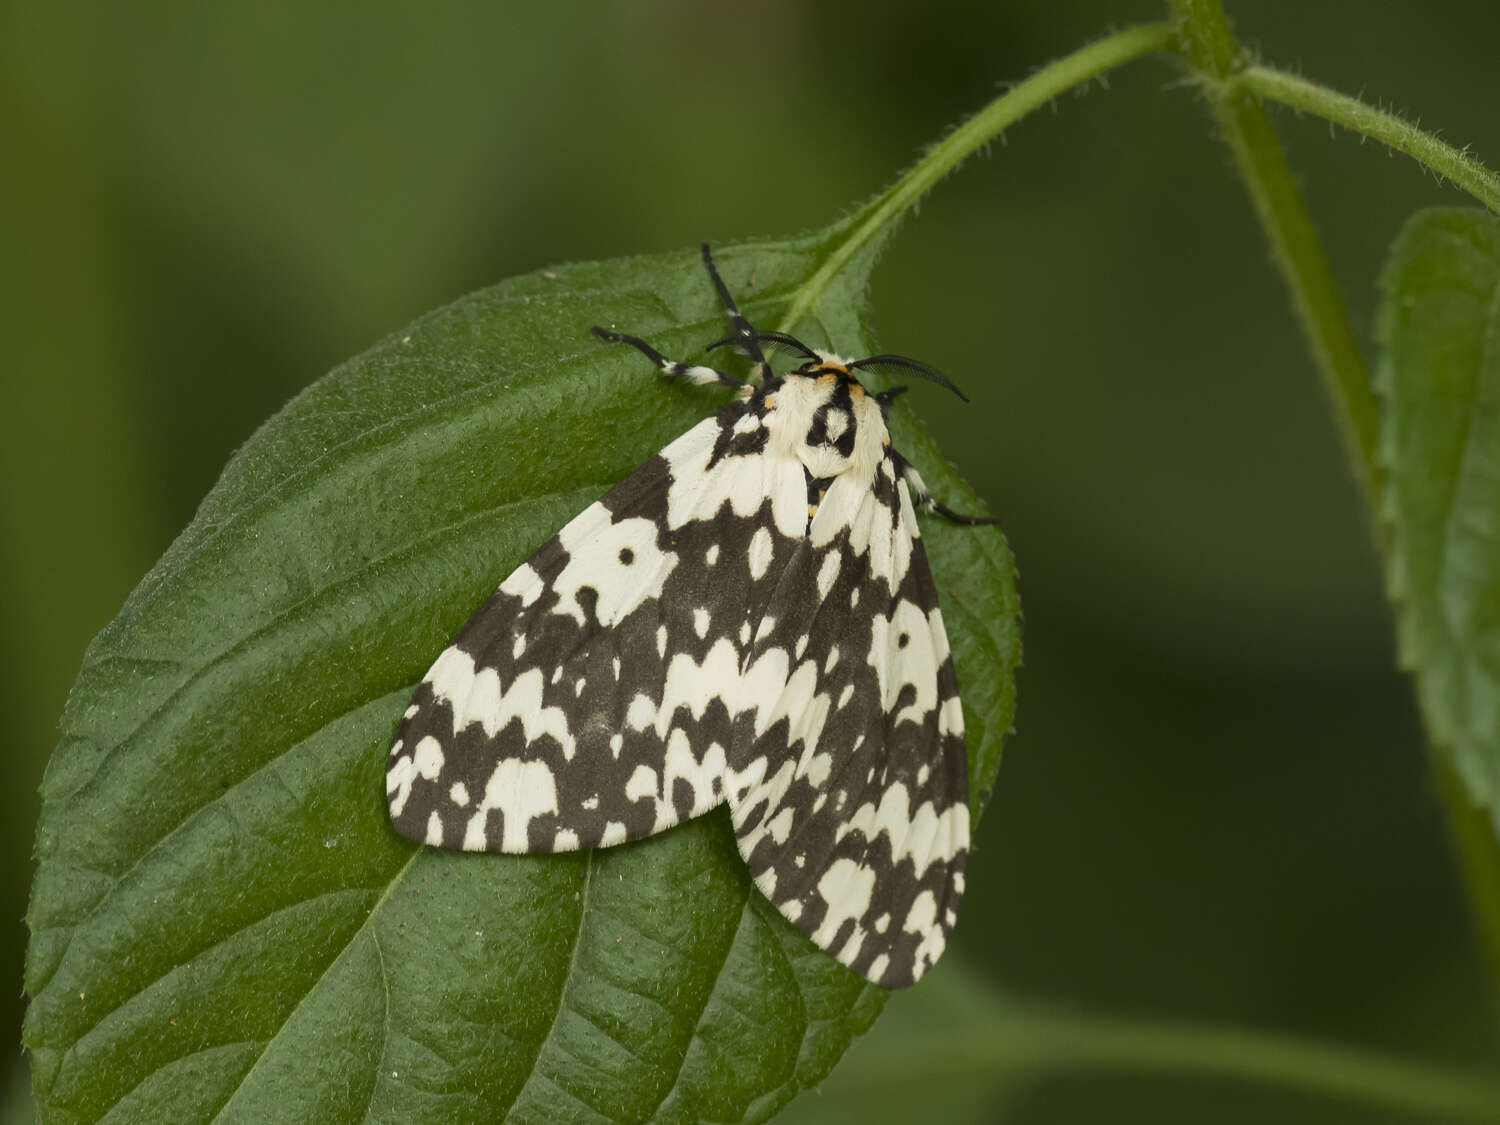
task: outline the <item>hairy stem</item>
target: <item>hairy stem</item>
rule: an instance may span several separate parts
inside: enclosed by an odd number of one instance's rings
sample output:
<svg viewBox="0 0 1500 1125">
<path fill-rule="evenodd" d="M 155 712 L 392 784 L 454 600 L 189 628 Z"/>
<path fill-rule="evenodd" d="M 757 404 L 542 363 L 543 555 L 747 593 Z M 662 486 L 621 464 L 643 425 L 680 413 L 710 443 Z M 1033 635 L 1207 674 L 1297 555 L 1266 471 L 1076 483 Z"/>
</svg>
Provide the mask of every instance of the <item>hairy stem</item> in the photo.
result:
<svg viewBox="0 0 1500 1125">
<path fill-rule="evenodd" d="M 1457 185 L 1493 212 L 1500 213 L 1500 178 L 1463 150 L 1456 149 L 1397 116 L 1368 105 L 1355 98 L 1331 90 L 1282 71 L 1258 65 L 1250 66 L 1228 78 L 1225 84 L 1231 91 L 1242 91 L 1310 113 L 1382 143 L 1415 159 L 1429 170 Z"/>
<path fill-rule="evenodd" d="M 1107 36 L 1049 64 L 1002 95 L 942 139 L 922 159 L 857 216 L 855 224 L 812 278 L 799 289 L 779 328 L 788 332 L 816 303 L 827 286 L 860 250 L 884 237 L 938 180 L 951 172 L 978 149 L 994 140 L 1008 127 L 1061 94 L 1126 63 L 1171 47 L 1175 28 L 1168 22 L 1140 25 Z"/>
<path fill-rule="evenodd" d="M 1230 81 L 1246 62 L 1219 0 L 1170 0 L 1177 17 L 1182 48 L 1202 86 L 1208 105 L 1232 154 L 1290 293 L 1337 417 L 1352 471 L 1368 502 L 1368 512 L 1375 513 L 1381 473 L 1376 457 L 1378 407 L 1361 353 L 1331 269 L 1293 175 L 1260 100 Z"/>
</svg>

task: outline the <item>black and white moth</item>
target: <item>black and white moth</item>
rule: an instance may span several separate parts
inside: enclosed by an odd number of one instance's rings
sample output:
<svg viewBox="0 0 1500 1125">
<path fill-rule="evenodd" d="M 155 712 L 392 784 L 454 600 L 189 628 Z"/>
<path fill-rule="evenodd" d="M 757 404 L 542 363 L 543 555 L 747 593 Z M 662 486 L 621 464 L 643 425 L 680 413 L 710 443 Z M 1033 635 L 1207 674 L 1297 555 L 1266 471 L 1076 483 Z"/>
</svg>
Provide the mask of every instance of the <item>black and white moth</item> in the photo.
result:
<svg viewBox="0 0 1500 1125">
<path fill-rule="evenodd" d="M 957 680 L 914 510 L 922 507 L 963 523 L 994 522 L 955 514 L 934 500 L 914 468 L 892 448 L 884 414 L 901 387 L 872 395 L 857 380 L 860 370 L 905 371 L 954 387 L 934 369 L 886 354 L 852 362 L 812 349 L 785 334 L 755 331 L 740 313 L 703 246 L 704 261 L 730 317 L 728 343 L 749 354 L 760 382 L 749 384 L 713 368 L 672 362 L 638 338 L 594 327 L 596 336 L 638 348 L 670 377 L 737 387 L 735 399 L 676 439 L 569 523 L 506 579 L 440 655 L 415 692 L 389 755 L 386 784 L 390 815 L 400 833 L 427 844 L 474 851 L 544 853 L 614 845 L 654 834 L 727 802 L 741 852 L 760 891 L 817 944 L 861 975 L 890 989 L 911 985 L 938 959 L 956 919 L 969 840 L 967 761 Z M 787 375 L 773 375 L 761 344 L 789 349 L 804 361 Z"/>
</svg>

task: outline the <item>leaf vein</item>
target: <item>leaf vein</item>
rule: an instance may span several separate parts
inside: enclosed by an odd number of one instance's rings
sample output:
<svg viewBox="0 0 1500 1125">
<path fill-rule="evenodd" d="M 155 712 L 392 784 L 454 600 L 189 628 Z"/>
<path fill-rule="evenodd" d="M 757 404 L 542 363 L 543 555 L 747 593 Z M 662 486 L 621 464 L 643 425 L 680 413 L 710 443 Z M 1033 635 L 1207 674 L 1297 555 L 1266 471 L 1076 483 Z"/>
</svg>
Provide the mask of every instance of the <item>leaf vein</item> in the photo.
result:
<svg viewBox="0 0 1500 1125">
<path fill-rule="evenodd" d="M 192 952 L 164 972 L 148 980 L 95 1019 L 92 1026 L 75 1041 L 62 1049 L 64 1063 L 110 1018 L 161 982 L 182 971 L 189 970 L 197 959 L 220 948 L 245 932 L 283 913 L 329 898 L 355 894 L 367 894 L 373 889 L 359 888 L 339 888 L 314 895 L 296 902 L 282 905 L 260 917 L 251 920 Z M 47 1045 L 39 1042 L 38 1047 Z"/>
<path fill-rule="evenodd" d="M 363 1116 L 366 1121 L 370 1120 L 372 1106 L 386 1068 L 386 1059 L 392 1037 L 391 1014 L 392 1014 L 390 984 L 383 951 L 378 932 L 372 928 L 371 937 L 377 958 L 383 995 L 382 1045 Z"/>
<path fill-rule="evenodd" d="M 245 1074 L 212 1120 L 216 1122 L 228 1111 L 276 1043 L 310 998 L 317 992 L 320 985 L 338 966 L 375 919 L 382 907 L 425 849 L 419 847 L 388 882 L 382 894 L 371 908 L 366 918 L 338 954 L 282 1021 L 275 1034 L 267 1043 L 253 1065 Z"/>
</svg>

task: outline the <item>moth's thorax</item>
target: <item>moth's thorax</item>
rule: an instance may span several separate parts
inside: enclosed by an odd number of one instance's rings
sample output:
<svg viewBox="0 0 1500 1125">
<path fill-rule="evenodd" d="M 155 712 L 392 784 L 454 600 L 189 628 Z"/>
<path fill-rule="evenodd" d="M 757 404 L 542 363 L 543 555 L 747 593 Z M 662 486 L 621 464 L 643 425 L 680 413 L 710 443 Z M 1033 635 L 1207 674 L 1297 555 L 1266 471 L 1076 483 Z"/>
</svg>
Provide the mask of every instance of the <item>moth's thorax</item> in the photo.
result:
<svg viewBox="0 0 1500 1125">
<path fill-rule="evenodd" d="M 770 450 L 800 460 L 812 478 L 832 478 L 852 471 L 862 478 L 872 477 L 889 439 L 881 406 L 863 387 L 843 363 L 832 357 L 826 357 L 786 376 L 764 395 L 765 423 L 770 434 Z"/>
</svg>

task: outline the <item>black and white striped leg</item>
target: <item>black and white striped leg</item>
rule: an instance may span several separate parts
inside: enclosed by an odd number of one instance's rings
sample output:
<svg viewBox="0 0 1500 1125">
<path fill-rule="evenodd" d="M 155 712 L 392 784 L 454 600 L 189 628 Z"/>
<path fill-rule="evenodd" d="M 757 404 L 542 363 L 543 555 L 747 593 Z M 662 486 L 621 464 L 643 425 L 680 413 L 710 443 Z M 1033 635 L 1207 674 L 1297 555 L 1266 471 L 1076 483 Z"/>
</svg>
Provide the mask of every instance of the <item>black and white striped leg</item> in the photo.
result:
<svg viewBox="0 0 1500 1125">
<path fill-rule="evenodd" d="M 638 337 L 605 329 L 595 324 L 592 328 L 593 334 L 606 341 L 628 344 L 641 352 L 661 369 L 669 378 L 684 378 L 699 385 L 718 384 L 735 387 L 742 387 L 748 385 L 743 381 L 711 367 L 699 365 L 690 365 L 670 360 L 645 341 Z"/>
<path fill-rule="evenodd" d="M 709 243 L 703 242 L 701 248 L 704 263 L 723 302 L 730 322 L 730 336 L 712 345 L 709 349 L 727 344 L 742 350 L 754 363 L 756 376 L 763 382 L 770 373 L 770 369 L 759 344 L 759 336 L 740 311 L 713 263 Z"/>
<path fill-rule="evenodd" d="M 972 516 L 953 511 L 935 499 L 915 468 L 903 458 L 900 462 L 901 472 L 911 493 L 914 506 L 920 509 L 932 512 L 945 518 L 954 523 L 969 526 L 998 525 L 1000 521 L 994 518 Z"/>
<path fill-rule="evenodd" d="M 936 514 L 941 516 L 954 523 L 969 526 L 998 526 L 1001 521 L 995 518 L 973 516 L 956 512 L 937 501 L 929 495 L 926 500 L 925 507 Z"/>
</svg>

